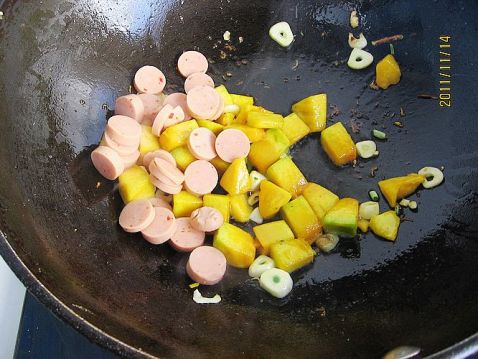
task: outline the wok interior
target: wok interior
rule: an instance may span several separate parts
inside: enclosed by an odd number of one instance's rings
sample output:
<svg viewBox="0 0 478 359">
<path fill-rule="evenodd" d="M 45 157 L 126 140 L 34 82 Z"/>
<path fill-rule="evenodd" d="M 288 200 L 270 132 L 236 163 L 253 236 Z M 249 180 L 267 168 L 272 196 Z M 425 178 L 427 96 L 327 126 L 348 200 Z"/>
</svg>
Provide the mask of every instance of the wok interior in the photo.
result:
<svg viewBox="0 0 478 359">
<path fill-rule="evenodd" d="M 447 16 L 451 1 L 434 5 L 434 17 L 429 16 L 429 6 L 424 3 L 390 1 L 374 2 L 206 1 L 185 2 L 144 0 L 111 4 L 106 2 L 45 0 L 41 3 L 9 0 L 4 4 L 6 19 L 0 26 L 2 42 L 0 70 L 3 100 L 0 104 L 0 162 L 3 168 L 0 186 L 0 229 L 11 246 L 35 277 L 59 300 L 95 326 L 127 344 L 154 355 L 175 357 L 202 356 L 234 357 L 239 355 L 262 357 L 278 356 L 375 357 L 398 345 L 415 344 L 431 354 L 476 332 L 478 319 L 476 265 L 477 206 L 476 123 L 463 109 L 468 105 L 457 93 L 453 110 L 441 109 L 435 101 L 417 100 L 417 93 L 436 93 L 437 39 L 435 17 Z M 335 168 L 320 148 L 317 135 L 311 135 L 292 150 L 293 157 L 308 179 L 326 186 L 341 196 L 351 196 L 363 201 L 379 179 L 405 174 L 427 165 L 446 167 L 446 182 L 438 190 L 419 192 L 419 211 L 402 224 L 396 243 L 382 241 L 370 234 L 362 238 L 341 241 L 336 254 L 318 257 L 314 264 L 293 274 L 296 287 L 285 300 L 273 299 L 246 276 L 248 272 L 229 268 L 225 279 L 215 287 L 202 289 L 204 295 L 220 293 L 224 301 L 220 305 L 200 306 L 193 303 L 184 268 L 187 257 L 165 246 L 153 247 L 135 235 L 124 234 L 116 224 L 122 202 L 113 184 L 101 179 L 89 163 L 89 153 L 100 138 L 117 96 L 127 93 L 134 71 L 149 63 L 163 70 L 168 80 L 167 93 L 182 90 L 182 79 L 176 74 L 175 63 L 181 51 L 196 48 L 212 60 L 209 72 L 217 84 L 224 83 L 231 92 L 253 95 L 261 106 L 286 115 L 296 100 L 320 92 L 328 93 L 329 113 L 339 112 L 329 120 L 360 127 L 353 140 L 369 139 L 371 128 L 381 128 L 391 136 L 389 142 L 379 143 L 380 157 L 357 167 Z M 402 65 L 402 83 L 382 93 L 367 88 L 374 76 L 374 67 L 352 73 L 344 63 L 348 56 L 348 16 L 355 7 L 363 14 L 363 31 L 369 40 L 404 32 L 406 39 L 396 45 L 397 57 Z M 288 20 L 296 36 L 291 49 L 283 50 L 266 35 L 273 22 Z M 457 8 L 451 32 L 467 37 L 462 27 L 472 12 Z M 98 342 L 112 346 L 112 341 L 79 321 L 78 328 Z M 392 126 L 402 106 L 406 113 L 403 129 Z M 377 60 L 388 52 L 388 46 L 371 49 Z M 141 355 L 119 343 L 115 348 L 131 355 Z M 465 69 L 471 60 L 460 59 L 456 66 Z M 224 31 L 231 31 L 231 43 L 222 41 Z M 368 176 L 373 165 L 379 167 L 376 178 Z M 13 256 L 3 242 L 2 253 Z M 44 293 L 35 283 L 31 290 Z M 67 316 L 64 311 L 56 305 L 57 313 Z"/>
</svg>

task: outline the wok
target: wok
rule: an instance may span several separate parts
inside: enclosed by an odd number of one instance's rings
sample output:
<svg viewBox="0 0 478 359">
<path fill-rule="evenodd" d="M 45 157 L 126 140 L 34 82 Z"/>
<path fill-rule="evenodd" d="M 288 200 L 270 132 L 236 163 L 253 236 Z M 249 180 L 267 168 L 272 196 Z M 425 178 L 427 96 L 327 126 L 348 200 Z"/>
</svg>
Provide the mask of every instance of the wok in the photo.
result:
<svg viewBox="0 0 478 359">
<path fill-rule="evenodd" d="M 362 358 L 379 357 L 398 345 L 413 345 L 422 349 L 422 354 L 441 357 L 477 352 L 477 336 L 451 347 L 478 331 L 478 167 L 478 123 L 476 119 L 477 4 L 471 1 L 251 1 L 205 1 L 139 0 L 135 1 L 47 0 L 3 2 L 4 19 L 0 23 L 0 117 L 0 208 L 0 252 L 28 289 L 55 313 L 93 341 L 128 357 L 349 357 Z M 121 201 L 113 183 L 101 179 L 89 162 L 89 153 L 99 141 L 117 96 L 127 93 L 134 71 L 148 63 L 163 69 L 169 82 L 166 92 L 180 91 L 182 84 L 174 65 L 181 51 L 196 48 L 209 57 L 211 76 L 234 92 L 252 94 L 260 105 L 287 115 L 293 102 L 320 91 L 328 93 L 330 122 L 343 121 L 356 141 L 369 138 L 371 128 L 384 129 L 390 140 L 379 144 L 380 156 L 354 167 L 335 168 L 325 156 L 315 134 L 294 147 L 292 154 L 308 179 L 325 185 L 341 196 L 351 196 L 363 201 L 379 179 L 409 173 L 427 165 L 445 168 L 445 183 L 434 190 L 418 191 L 419 212 L 407 212 L 396 243 L 383 241 L 371 235 L 341 241 L 335 254 L 317 257 L 314 264 L 293 274 L 295 289 L 283 300 L 273 299 L 248 278 L 246 271 L 229 268 L 225 280 L 215 287 L 202 289 L 205 295 L 220 293 L 224 301 L 219 305 L 195 305 L 184 268 L 188 256 L 174 252 L 169 246 L 151 246 L 137 236 L 123 233 L 117 224 Z M 405 38 L 394 45 L 403 75 L 400 84 L 385 91 L 373 91 L 367 86 L 374 79 L 374 65 L 363 71 L 351 71 L 345 63 L 349 53 L 347 42 L 349 13 L 356 8 L 362 15 L 363 32 L 369 40 L 403 32 Z M 437 100 L 417 98 L 419 94 L 439 95 L 440 35 L 451 35 L 452 107 L 441 107 Z M 296 36 L 290 50 L 282 49 L 267 36 L 270 25 L 281 20 L 289 21 Z M 388 45 L 369 47 L 377 60 L 390 51 Z M 231 31 L 231 44 L 223 42 L 224 31 Z M 374 178 L 369 175 L 373 166 L 379 167 Z M 393 126 L 399 120 L 405 127 Z"/>
</svg>

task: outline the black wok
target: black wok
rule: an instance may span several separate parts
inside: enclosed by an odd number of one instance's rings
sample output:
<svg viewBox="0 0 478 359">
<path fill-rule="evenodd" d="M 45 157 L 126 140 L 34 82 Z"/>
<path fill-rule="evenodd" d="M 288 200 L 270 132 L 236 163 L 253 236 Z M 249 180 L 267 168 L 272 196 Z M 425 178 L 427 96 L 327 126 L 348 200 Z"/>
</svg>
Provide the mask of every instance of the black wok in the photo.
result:
<svg viewBox="0 0 478 359">
<path fill-rule="evenodd" d="M 423 355 L 434 354 L 478 332 L 478 152 L 476 110 L 477 3 L 470 1 L 214 1 L 96 1 L 32 0 L 3 2 L 4 19 L 0 21 L 0 165 L 0 253 L 31 291 L 56 314 L 89 338 L 125 356 L 192 357 L 379 357 L 398 345 L 420 346 Z M 116 224 L 121 201 L 112 183 L 102 180 L 92 168 L 88 155 L 99 139 L 116 97 L 127 92 L 134 71 L 146 63 L 163 69 L 169 81 L 167 92 L 181 89 L 182 82 L 174 67 L 178 55 L 185 49 L 199 49 L 211 59 L 210 72 L 217 83 L 224 83 L 233 92 L 252 94 L 261 105 L 286 115 L 294 101 L 318 92 L 326 92 L 339 113 L 329 109 L 330 123 L 340 120 L 351 130 L 356 141 L 369 138 L 371 128 L 382 128 L 391 139 L 379 144 L 380 156 L 355 167 L 335 168 L 320 149 L 317 136 L 311 136 L 296 146 L 292 153 L 308 179 L 324 184 L 341 196 L 352 196 L 363 201 L 379 179 L 405 174 L 427 165 L 445 167 L 446 180 L 438 189 L 418 192 L 419 212 L 408 213 L 396 243 L 382 241 L 370 234 L 351 240 L 342 240 L 335 254 L 318 257 L 314 264 L 293 274 L 296 285 L 291 295 L 283 300 L 273 299 L 247 278 L 247 272 L 230 268 L 222 284 L 203 290 L 204 294 L 220 293 L 224 299 L 220 305 L 202 306 L 193 303 L 184 266 L 187 257 L 164 246 L 154 247 L 136 236 L 123 233 Z M 363 16 L 363 31 L 369 40 L 403 32 L 405 38 L 394 46 L 404 75 L 400 84 L 385 91 L 373 91 L 367 86 L 374 79 L 374 66 L 362 71 L 351 71 L 344 63 L 350 51 L 347 44 L 349 13 L 356 7 Z M 440 107 L 438 100 L 416 98 L 420 94 L 439 95 L 439 35 L 451 35 L 452 107 Z M 289 21 L 297 39 L 288 51 L 269 40 L 268 27 L 280 20 Z M 477 351 L 478 338 L 474 337 L 438 356 Z M 389 52 L 388 46 L 369 47 L 377 60 Z M 231 47 L 221 39 L 226 29 L 232 33 Z M 379 167 L 375 179 L 369 175 L 373 166 Z M 403 128 L 392 125 L 401 120 Z"/>
</svg>

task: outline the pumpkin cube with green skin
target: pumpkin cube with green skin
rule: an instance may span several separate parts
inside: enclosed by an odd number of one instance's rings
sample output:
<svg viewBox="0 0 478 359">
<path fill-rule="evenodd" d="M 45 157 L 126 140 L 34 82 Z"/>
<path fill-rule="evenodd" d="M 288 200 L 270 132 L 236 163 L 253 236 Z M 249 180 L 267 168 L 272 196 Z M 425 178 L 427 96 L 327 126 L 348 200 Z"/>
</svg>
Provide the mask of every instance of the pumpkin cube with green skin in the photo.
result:
<svg viewBox="0 0 478 359">
<path fill-rule="evenodd" d="M 270 248 L 270 254 L 274 261 L 277 268 L 281 269 L 288 272 L 292 272 L 312 262 L 316 253 L 307 242 L 301 239 L 287 239 L 289 240 L 284 240 L 273 243 Z"/>
<path fill-rule="evenodd" d="M 301 120 L 297 114 L 292 113 L 284 118 L 284 124 L 282 130 L 288 138 L 291 146 L 292 145 L 299 141 L 303 138 L 310 133 L 309 127 Z"/>
<path fill-rule="evenodd" d="M 267 180 L 263 180 L 260 184 L 259 199 L 259 210 L 262 217 L 266 219 L 274 216 L 280 211 L 281 207 L 288 203 L 291 198 L 291 194 L 285 190 L 271 182 Z"/>
<path fill-rule="evenodd" d="M 230 221 L 230 200 L 227 195 L 215 194 L 207 194 L 203 196 L 203 206 L 207 207 L 211 207 L 217 209 L 222 215 L 225 223 Z"/>
<path fill-rule="evenodd" d="M 309 242 L 314 240 L 318 234 L 320 234 L 322 229 L 318 219 L 312 208 L 303 196 L 299 196 L 282 207 L 281 212 L 282 217 L 287 223 L 297 238 L 303 239 Z"/>
<path fill-rule="evenodd" d="M 327 94 L 318 94 L 306 98 L 296 103 L 292 107 L 292 111 L 297 114 L 302 121 L 309 127 L 311 132 L 319 132 L 323 130 L 326 126 L 327 114 Z"/>
<path fill-rule="evenodd" d="M 270 222 L 253 227 L 253 230 L 256 237 L 260 244 L 263 249 L 264 253 L 268 253 L 271 245 L 279 241 L 285 240 L 294 239 L 294 234 L 290 228 L 284 220 Z"/>
<path fill-rule="evenodd" d="M 230 209 L 231 215 L 237 222 L 244 223 L 248 221 L 251 213 L 253 209 L 248 203 L 247 198 L 248 200 L 247 194 L 239 194 L 235 195 L 229 195 L 230 199 Z"/>
<path fill-rule="evenodd" d="M 331 208 L 336 204 L 339 199 L 339 197 L 332 192 L 325 188 L 315 183 L 309 182 L 304 188 L 302 193 L 303 195 L 310 205 L 319 219 L 322 220 L 326 213 Z"/>
<path fill-rule="evenodd" d="M 267 171 L 268 167 L 277 161 L 283 154 L 287 152 L 289 145 L 289 140 L 282 130 L 278 129 L 270 129 L 267 130 L 263 139 L 252 144 L 248 157 L 253 166 L 258 169 L 259 172 L 264 173 Z"/>
<path fill-rule="evenodd" d="M 155 186 L 151 183 L 149 174 L 144 167 L 134 165 L 126 170 L 120 175 L 118 179 L 119 183 L 119 192 L 122 198 L 124 203 L 127 204 L 132 201 L 142 199 L 153 198 L 155 195 Z"/>
<path fill-rule="evenodd" d="M 404 198 L 415 192 L 418 187 L 425 181 L 425 177 L 415 173 L 411 173 L 406 176 L 392 178 L 384 180 L 378 182 L 379 187 L 382 193 L 391 207 L 395 207 L 397 203 L 400 199 Z"/>
<path fill-rule="evenodd" d="M 395 241 L 398 234 L 398 230 L 400 225 L 400 219 L 392 209 L 379 215 L 372 217 L 369 223 L 369 227 L 373 233 L 380 237 L 390 241 Z"/>
<path fill-rule="evenodd" d="M 223 189 L 230 194 L 233 195 L 246 193 L 250 188 L 250 176 L 246 164 L 245 158 L 236 158 L 230 165 L 224 173 L 220 181 L 220 184 Z"/>
<path fill-rule="evenodd" d="M 202 198 L 196 196 L 185 191 L 182 191 L 173 195 L 173 212 L 176 218 L 183 217 L 189 217 L 193 211 L 203 206 Z"/>
<path fill-rule="evenodd" d="M 240 228 L 228 223 L 224 223 L 215 233 L 213 241 L 213 246 L 222 252 L 226 258 L 228 264 L 234 267 L 241 268 L 247 268 L 251 265 L 255 258 L 256 250 L 252 236 Z"/>
<path fill-rule="evenodd" d="M 323 224 L 325 232 L 343 236 L 352 237 L 356 235 L 358 223 L 358 218 L 359 204 L 357 200 L 352 198 L 343 198 L 338 201 L 326 214 L 323 219 Z"/>
<path fill-rule="evenodd" d="M 280 159 L 273 164 L 268 168 L 266 172 L 266 176 L 269 180 L 290 193 L 294 199 L 302 193 L 303 189 L 307 183 L 305 177 L 300 170 L 295 164 L 290 157 L 287 156 Z"/>
</svg>

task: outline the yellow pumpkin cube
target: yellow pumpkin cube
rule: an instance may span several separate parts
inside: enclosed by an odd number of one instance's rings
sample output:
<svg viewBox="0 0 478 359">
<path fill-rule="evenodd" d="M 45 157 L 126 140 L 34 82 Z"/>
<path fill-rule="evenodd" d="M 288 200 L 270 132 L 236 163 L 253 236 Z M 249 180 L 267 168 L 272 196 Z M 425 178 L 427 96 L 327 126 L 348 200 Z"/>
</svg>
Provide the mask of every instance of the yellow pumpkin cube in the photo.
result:
<svg viewBox="0 0 478 359">
<path fill-rule="evenodd" d="M 379 187 L 382 193 L 391 207 L 395 207 L 399 200 L 408 196 L 415 192 L 418 187 L 425 181 L 425 177 L 415 173 L 411 173 L 406 176 L 396 177 L 384 180 L 378 182 Z"/>
<path fill-rule="evenodd" d="M 241 268 L 248 268 L 255 259 L 256 249 L 251 235 L 243 230 L 235 226 L 225 222 L 216 232 L 213 239 L 213 246 L 222 252 L 226 258 L 228 264 L 234 267 Z"/>
<path fill-rule="evenodd" d="M 254 233 L 262 248 L 264 253 L 268 253 L 272 244 L 284 240 L 289 240 L 294 239 L 294 234 L 290 228 L 284 220 L 275 221 L 252 227 L 254 232 Z"/>
<path fill-rule="evenodd" d="M 227 195 L 213 194 L 207 194 L 203 196 L 203 206 L 210 207 L 217 209 L 222 215 L 224 219 L 224 222 L 228 223 L 230 220 L 230 200 Z"/>
<path fill-rule="evenodd" d="M 124 203 L 127 204 L 132 201 L 142 199 L 149 198 L 153 198 L 155 194 L 156 187 L 151 183 L 149 175 L 145 168 L 135 165 L 125 170 L 118 178 L 119 184 L 119 192 L 122 198 Z"/>
<path fill-rule="evenodd" d="M 222 175 L 227 169 L 230 165 L 231 164 L 223 160 L 219 157 L 216 157 L 209 162 L 215 167 L 219 174 L 220 175 Z"/>
<path fill-rule="evenodd" d="M 225 106 L 228 105 L 233 104 L 233 99 L 232 97 L 225 86 L 224 85 L 220 85 L 215 88 L 216 92 L 222 97 Z"/>
<path fill-rule="evenodd" d="M 198 128 L 198 123 L 194 120 L 189 120 L 169 127 L 160 135 L 159 139 L 161 148 L 162 148 L 168 151 L 171 151 L 176 148 L 182 146 L 187 145 L 188 139 L 190 134 L 194 129 Z"/>
<path fill-rule="evenodd" d="M 337 165 L 344 165 L 353 161 L 356 159 L 357 155 L 356 147 L 351 137 L 341 122 L 337 122 L 337 123 L 323 130 L 321 134 L 321 144 L 328 157 Z"/>
<path fill-rule="evenodd" d="M 197 123 L 199 127 L 203 127 L 208 129 L 214 133 L 216 135 L 218 135 L 224 128 L 224 126 L 220 124 L 213 121 L 207 120 L 196 120 Z"/>
<path fill-rule="evenodd" d="M 357 225 L 361 232 L 366 233 L 368 232 L 369 226 L 369 220 L 361 219 L 359 219 Z"/>
<path fill-rule="evenodd" d="M 248 221 L 253 208 L 249 205 L 247 200 L 248 198 L 247 194 L 239 194 L 237 195 L 229 195 L 230 199 L 230 209 L 231 215 L 237 222 L 244 223 Z"/>
<path fill-rule="evenodd" d="M 144 155 L 150 152 L 152 152 L 160 149 L 159 138 L 152 133 L 152 128 L 153 127 L 149 126 L 142 125 L 142 131 L 140 141 L 139 150 L 140 154 L 141 162 Z"/>
<path fill-rule="evenodd" d="M 291 239 L 277 242 L 271 245 L 270 250 L 270 254 L 278 268 L 288 272 L 292 272 L 312 262 L 316 253 L 306 241 L 299 239 Z"/>
<path fill-rule="evenodd" d="M 177 194 L 173 194 L 173 212 L 176 218 L 183 217 L 189 217 L 193 211 L 203 206 L 202 198 L 196 196 L 185 191 L 182 191 Z"/>
<path fill-rule="evenodd" d="M 177 167 L 183 171 L 194 161 L 196 160 L 196 159 L 189 150 L 188 145 L 183 145 L 185 146 L 178 147 L 171 151 L 170 152 L 176 161 L 177 165 Z"/>
<path fill-rule="evenodd" d="M 274 216 L 280 211 L 281 207 L 288 203 L 291 198 L 291 194 L 287 191 L 267 180 L 263 180 L 260 184 L 259 201 L 259 210 L 262 217 L 266 219 Z"/>
<path fill-rule="evenodd" d="M 224 113 L 215 121 L 219 124 L 225 126 L 232 125 L 230 124 L 234 123 L 235 116 L 233 113 L 227 112 L 229 113 Z"/>
<path fill-rule="evenodd" d="M 281 212 L 282 217 L 287 223 L 297 238 L 301 238 L 307 241 L 313 241 L 321 232 L 322 228 L 320 223 L 312 208 L 303 196 L 299 196 L 282 207 Z"/>
<path fill-rule="evenodd" d="M 327 114 L 327 94 L 318 94 L 306 98 L 296 103 L 292 107 L 292 111 L 297 114 L 302 121 L 309 127 L 311 132 L 319 132 L 323 130 L 326 126 Z"/>
<path fill-rule="evenodd" d="M 234 123 L 226 126 L 225 129 L 234 128 L 232 129 L 237 129 L 243 132 L 248 138 L 251 143 L 253 143 L 261 140 L 264 138 L 266 131 L 263 129 L 255 128 L 242 124 L 238 124 Z"/>
<path fill-rule="evenodd" d="M 343 198 L 338 201 L 326 214 L 323 219 L 323 225 L 326 232 L 329 233 L 345 236 L 352 237 L 356 235 L 358 221 L 359 203 L 356 199 L 350 198 Z"/>
<path fill-rule="evenodd" d="M 252 143 L 248 158 L 251 163 L 259 172 L 264 173 L 267 171 L 268 167 L 274 163 L 288 150 L 289 140 L 282 130 L 278 129 L 269 129 L 266 134 L 263 140 Z"/>
<path fill-rule="evenodd" d="M 400 68 L 394 56 L 389 54 L 376 64 L 376 79 L 375 81 L 378 86 L 383 89 L 387 89 L 391 85 L 397 84 L 400 80 L 401 74 Z"/>
<path fill-rule="evenodd" d="M 400 223 L 400 219 L 392 209 L 379 215 L 372 217 L 369 224 L 370 229 L 378 236 L 390 241 L 395 241 L 397 236 Z"/>
<path fill-rule="evenodd" d="M 336 204 L 339 199 L 339 197 L 332 192 L 325 188 L 315 183 L 309 182 L 304 188 L 302 194 L 308 202 L 312 208 L 319 219 L 322 220 L 326 213 L 331 208 Z"/>
<path fill-rule="evenodd" d="M 230 165 L 224 173 L 220 181 L 221 187 L 228 193 L 233 195 L 246 193 L 250 188 L 250 178 L 248 170 L 246 164 L 245 158 L 236 158 Z"/>
<path fill-rule="evenodd" d="M 247 125 L 251 127 L 258 128 L 268 129 L 273 128 L 282 128 L 284 123 L 284 119 L 282 115 L 278 114 L 270 113 L 263 113 L 255 111 L 250 111 L 247 116 Z"/>
<path fill-rule="evenodd" d="M 241 95 L 235 94 L 230 94 L 230 95 L 232 99 L 232 103 L 238 105 L 241 109 L 246 106 L 252 106 L 254 102 L 254 98 L 250 96 Z"/>
<path fill-rule="evenodd" d="M 282 130 L 288 138 L 291 146 L 292 145 L 299 141 L 303 138 L 310 133 L 309 127 L 301 120 L 297 114 L 292 113 L 284 118 L 284 122 Z"/>
<path fill-rule="evenodd" d="M 295 164 L 290 157 L 283 157 L 269 167 L 266 172 L 266 177 L 272 182 L 289 192 L 292 196 L 294 198 L 298 196 L 302 193 L 304 187 L 307 183 L 305 177 L 300 170 Z"/>
</svg>

